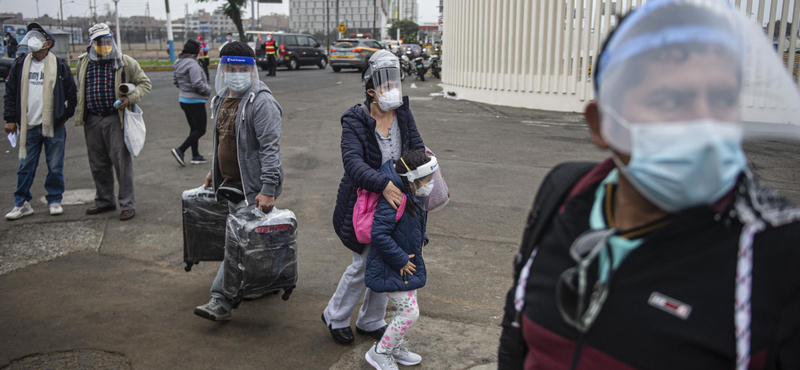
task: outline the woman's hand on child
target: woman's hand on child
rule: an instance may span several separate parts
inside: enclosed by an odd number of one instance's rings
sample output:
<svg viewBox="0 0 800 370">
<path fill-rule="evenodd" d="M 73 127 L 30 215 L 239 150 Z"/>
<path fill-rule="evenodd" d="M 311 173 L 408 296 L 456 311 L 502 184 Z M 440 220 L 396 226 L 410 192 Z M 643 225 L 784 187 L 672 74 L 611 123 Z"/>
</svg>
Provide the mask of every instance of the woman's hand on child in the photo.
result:
<svg viewBox="0 0 800 370">
<path fill-rule="evenodd" d="M 393 182 L 390 181 L 384 189 L 382 194 L 392 207 L 393 209 L 397 210 L 402 202 L 403 193 L 395 186 Z"/>
<path fill-rule="evenodd" d="M 415 256 L 416 255 L 412 254 L 410 255 L 409 256 L 409 260 L 407 263 L 400 271 L 401 276 L 405 275 L 403 274 L 408 274 L 413 276 L 413 272 L 417 271 L 416 270 L 416 265 L 411 262 L 410 259 L 414 258 Z"/>
</svg>

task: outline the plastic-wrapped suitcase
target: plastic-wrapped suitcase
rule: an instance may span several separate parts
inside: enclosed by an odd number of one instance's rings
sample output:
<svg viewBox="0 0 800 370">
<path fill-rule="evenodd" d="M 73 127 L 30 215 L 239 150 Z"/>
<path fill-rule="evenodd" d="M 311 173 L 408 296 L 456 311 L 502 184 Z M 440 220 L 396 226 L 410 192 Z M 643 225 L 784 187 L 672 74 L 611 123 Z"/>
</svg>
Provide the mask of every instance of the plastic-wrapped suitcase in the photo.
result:
<svg viewBox="0 0 800 370">
<path fill-rule="evenodd" d="M 182 195 L 183 212 L 184 254 L 185 270 L 190 272 L 193 265 L 201 261 L 223 261 L 225 248 L 226 225 L 229 209 L 226 201 L 217 201 L 212 190 L 202 187 L 184 191 Z"/>
<path fill-rule="evenodd" d="M 223 285 L 223 292 L 236 308 L 243 298 L 249 296 L 261 295 L 283 289 L 283 300 L 288 300 L 298 280 L 297 221 L 293 211 L 276 209 L 266 214 L 253 206 L 239 208 L 234 214 L 229 215 L 226 237 Z"/>
</svg>

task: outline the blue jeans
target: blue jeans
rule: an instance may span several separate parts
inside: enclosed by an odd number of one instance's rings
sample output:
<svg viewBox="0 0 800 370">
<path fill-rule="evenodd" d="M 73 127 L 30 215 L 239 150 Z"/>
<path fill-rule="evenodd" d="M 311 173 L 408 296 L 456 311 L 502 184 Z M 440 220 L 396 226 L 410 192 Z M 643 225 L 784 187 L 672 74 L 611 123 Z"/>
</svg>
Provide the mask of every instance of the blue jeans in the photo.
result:
<svg viewBox="0 0 800 370">
<path fill-rule="evenodd" d="M 19 160 L 17 188 L 14 194 L 15 200 L 15 207 L 20 207 L 27 201 L 32 201 L 30 190 L 33 184 L 40 157 L 42 145 L 44 146 L 48 173 L 44 183 L 47 194 L 46 199 L 49 204 L 61 202 L 65 186 L 63 171 L 65 154 L 66 129 L 63 125 L 54 129 L 54 137 L 43 137 L 42 132 L 42 126 L 28 127 L 26 142 L 27 158 Z"/>
</svg>

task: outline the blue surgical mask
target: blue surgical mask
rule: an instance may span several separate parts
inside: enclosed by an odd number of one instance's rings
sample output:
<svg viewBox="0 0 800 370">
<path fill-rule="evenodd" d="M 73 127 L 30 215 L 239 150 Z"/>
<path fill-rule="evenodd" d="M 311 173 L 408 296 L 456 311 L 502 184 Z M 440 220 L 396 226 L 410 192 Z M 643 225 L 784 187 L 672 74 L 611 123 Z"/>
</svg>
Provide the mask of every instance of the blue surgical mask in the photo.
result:
<svg viewBox="0 0 800 370">
<path fill-rule="evenodd" d="M 226 85 L 232 90 L 236 92 L 242 92 L 248 89 L 251 85 L 251 81 L 252 73 L 248 72 L 227 72 L 224 76 L 224 81 Z"/>
<path fill-rule="evenodd" d="M 615 154 L 614 158 L 622 173 L 643 196 L 665 212 L 673 213 L 696 206 L 712 204 L 730 191 L 746 166 L 746 158 L 741 146 L 743 131 L 741 124 L 707 120 L 655 123 L 623 124 L 629 127 L 631 138 L 631 160 L 624 166 Z"/>
</svg>

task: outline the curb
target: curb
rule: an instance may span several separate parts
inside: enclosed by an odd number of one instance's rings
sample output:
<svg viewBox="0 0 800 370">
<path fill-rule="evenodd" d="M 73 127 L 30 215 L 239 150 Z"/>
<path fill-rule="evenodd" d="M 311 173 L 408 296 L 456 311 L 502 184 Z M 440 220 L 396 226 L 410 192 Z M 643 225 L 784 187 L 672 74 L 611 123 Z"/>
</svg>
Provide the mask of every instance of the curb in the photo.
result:
<svg viewBox="0 0 800 370">
<path fill-rule="evenodd" d="M 145 67 L 141 67 L 141 69 L 145 72 L 155 72 L 172 71 L 174 67 L 170 66 L 149 66 Z M 216 69 L 218 65 L 215 64 L 207 66 L 209 70 Z M 76 68 L 71 68 L 71 71 L 73 75 L 77 75 L 77 71 Z"/>
</svg>

